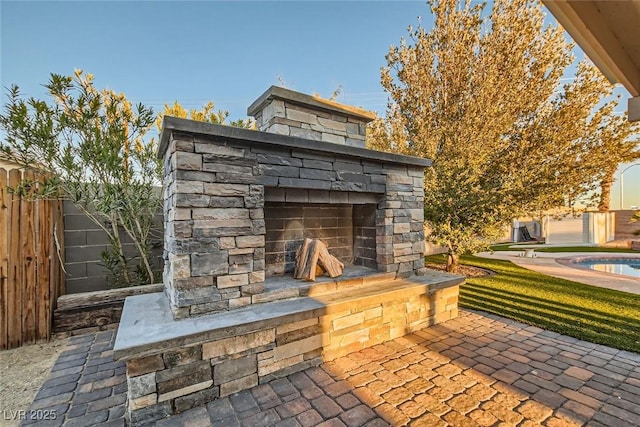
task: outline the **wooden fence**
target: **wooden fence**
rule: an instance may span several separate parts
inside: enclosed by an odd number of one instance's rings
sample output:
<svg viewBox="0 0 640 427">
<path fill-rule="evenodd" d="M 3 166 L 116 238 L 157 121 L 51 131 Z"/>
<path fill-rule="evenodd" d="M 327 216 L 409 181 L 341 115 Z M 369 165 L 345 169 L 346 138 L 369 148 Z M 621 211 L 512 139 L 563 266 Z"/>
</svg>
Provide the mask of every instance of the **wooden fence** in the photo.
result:
<svg viewBox="0 0 640 427">
<path fill-rule="evenodd" d="M 39 188 L 35 173 L 28 171 L 23 174 L 18 168 L 10 171 L 0 168 L 0 349 L 9 349 L 51 338 L 52 315 L 58 297 L 64 293 L 64 272 L 61 267 L 63 258 L 63 206 L 61 201 L 37 199 L 30 196 Z M 22 186 L 26 191 L 19 193 L 9 191 Z M 34 181 L 33 185 L 22 185 Z"/>
</svg>

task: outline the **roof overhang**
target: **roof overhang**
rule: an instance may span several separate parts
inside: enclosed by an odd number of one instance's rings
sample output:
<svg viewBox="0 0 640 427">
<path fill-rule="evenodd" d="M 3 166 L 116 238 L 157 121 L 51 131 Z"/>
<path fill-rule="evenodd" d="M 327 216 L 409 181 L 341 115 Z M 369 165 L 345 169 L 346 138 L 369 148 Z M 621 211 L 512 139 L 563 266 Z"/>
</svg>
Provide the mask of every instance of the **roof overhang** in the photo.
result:
<svg viewBox="0 0 640 427">
<path fill-rule="evenodd" d="M 629 91 L 633 98 L 629 100 L 629 121 L 640 121 L 640 0 L 543 0 L 544 4 L 587 55 L 611 82 L 621 84 Z"/>
</svg>

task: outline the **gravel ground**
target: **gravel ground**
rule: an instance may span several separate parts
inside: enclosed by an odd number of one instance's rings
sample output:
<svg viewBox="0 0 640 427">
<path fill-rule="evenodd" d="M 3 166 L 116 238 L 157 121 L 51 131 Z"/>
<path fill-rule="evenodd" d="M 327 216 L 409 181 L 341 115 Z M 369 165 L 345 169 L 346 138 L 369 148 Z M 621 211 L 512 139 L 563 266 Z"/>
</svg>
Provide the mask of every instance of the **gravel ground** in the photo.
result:
<svg viewBox="0 0 640 427">
<path fill-rule="evenodd" d="M 48 377 L 51 368 L 67 342 L 66 338 L 52 340 L 47 343 L 41 343 L 4 351 L 0 351 L 0 426 L 18 426 L 19 420 L 13 419 L 18 411 L 28 409 L 38 391 Z"/>
</svg>

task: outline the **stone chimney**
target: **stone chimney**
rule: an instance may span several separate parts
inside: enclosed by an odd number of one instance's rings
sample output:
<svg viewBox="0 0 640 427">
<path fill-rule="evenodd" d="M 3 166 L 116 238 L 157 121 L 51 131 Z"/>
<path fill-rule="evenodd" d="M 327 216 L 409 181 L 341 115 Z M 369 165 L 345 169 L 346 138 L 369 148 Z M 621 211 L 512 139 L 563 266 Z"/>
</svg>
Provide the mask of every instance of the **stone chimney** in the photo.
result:
<svg viewBox="0 0 640 427">
<path fill-rule="evenodd" d="M 365 148 L 366 125 L 376 117 L 375 113 L 355 107 L 345 105 L 316 96 L 312 96 L 280 87 L 272 86 L 247 109 L 247 114 L 255 118 L 259 130 L 267 132 L 357 147 Z"/>
</svg>

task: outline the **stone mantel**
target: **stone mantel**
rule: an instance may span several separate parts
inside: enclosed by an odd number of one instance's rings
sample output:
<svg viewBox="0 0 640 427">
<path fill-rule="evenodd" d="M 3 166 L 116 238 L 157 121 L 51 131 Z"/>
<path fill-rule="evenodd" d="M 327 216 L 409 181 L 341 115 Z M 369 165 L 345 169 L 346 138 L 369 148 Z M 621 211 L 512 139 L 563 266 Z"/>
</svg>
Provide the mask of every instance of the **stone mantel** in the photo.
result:
<svg viewBox="0 0 640 427">
<path fill-rule="evenodd" d="M 325 153 L 350 157 L 355 157 L 372 161 L 390 164 L 418 166 L 423 168 L 431 166 L 431 160 L 422 158 L 378 151 L 369 149 L 301 138 L 260 131 L 201 122 L 169 116 L 165 116 L 158 151 L 158 158 L 164 158 L 172 133 L 186 133 L 197 136 L 203 136 L 212 140 L 227 141 L 250 145 L 259 144 L 270 146 L 277 148 L 293 148 L 321 153 Z"/>
</svg>

